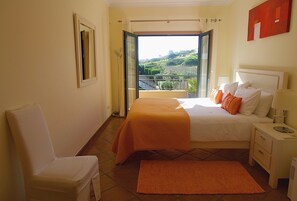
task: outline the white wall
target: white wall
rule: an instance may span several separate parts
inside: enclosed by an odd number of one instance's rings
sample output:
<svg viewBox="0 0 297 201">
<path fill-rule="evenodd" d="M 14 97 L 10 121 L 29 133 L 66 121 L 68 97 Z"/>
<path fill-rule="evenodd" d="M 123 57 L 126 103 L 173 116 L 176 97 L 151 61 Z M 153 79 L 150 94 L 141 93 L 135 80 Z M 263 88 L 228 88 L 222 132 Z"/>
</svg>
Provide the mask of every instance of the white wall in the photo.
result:
<svg viewBox="0 0 297 201">
<path fill-rule="evenodd" d="M 48 1 L 28 0 L 24 1 L 16 0 L 0 1 L 0 22 L 1 26 L 0 41 L 0 141 L 0 200 L 18 201 L 24 198 L 20 167 L 5 116 L 5 110 L 19 107 L 26 104 L 39 103 L 43 109 L 48 123 L 54 148 L 58 156 L 66 156 L 75 155 L 84 145 L 109 116 L 111 112 L 111 88 L 109 58 L 109 20 L 108 7 L 104 0 L 90 0 L 86 1 L 76 0 L 54 0 Z M 98 79 L 95 84 L 77 89 L 75 54 L 73 13 L 77 13 L 92 22 L 96 27 L 96 44 L 97 52 L 96 56 Z"/>
<path fill-rule="evenodd" d="M 289 88 L 297 90 L 297 54 L 296 56 L 297 48 L 297 2 L 292 0 L 292 8 L 290 32 L 253 41 L 247 41 L 248 21 L 249 10 L 264 2 L 264 0 L 252 0 L 246 1 L 240 0 L 236 0 L 230 7 L 229 9 L 225 10 L 226 14 L 229 18 L 229 28 L 230 32 L 228 38 L 225 40 L 230 41 L 229 51 L 230 53 L 230 64 L 233 69 L 237 67 L 244 67 L 260 69 L 279 70 L 285 71 L 289 73 Z M 288 119 L 288 124 L 297 128 L 297 112 L 290 111 Z"/>
</svg>

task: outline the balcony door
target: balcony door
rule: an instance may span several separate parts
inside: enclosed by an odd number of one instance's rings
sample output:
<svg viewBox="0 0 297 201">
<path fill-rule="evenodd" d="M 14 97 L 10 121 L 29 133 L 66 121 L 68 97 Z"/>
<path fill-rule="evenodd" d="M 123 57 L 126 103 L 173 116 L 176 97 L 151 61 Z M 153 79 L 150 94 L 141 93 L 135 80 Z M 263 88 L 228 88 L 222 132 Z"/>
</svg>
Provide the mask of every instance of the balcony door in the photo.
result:
<svg viewBox="0 0 297 201">
<path fill-rule="evenodd" d="M 137 45 L 137 36 L 131 33 L 124 31 L 124 52 L 125 56 L 124 58 L 125 78 L 125 112 L 127 116 L 127 114 L 134 101 L 138 98 L 138 79 L 137 66 L 138 62 Z"/>
<path fill-rule="evenodd" d="M 197 71 L 198 78 L 197 81 L 197 97 L 207 97 L 208 95 L 209 88 L 210 70 L 210 53 L 211 41 L 211 37 L 212 31 L 210 31 L 202 34 L 200 34 L 199 40 L 198 55 L 199 61 Z"/>
<path fill-rule="evenodd" d="M 177 47 L 182 48 L 177 41 L 180 36 L 180 35 L 136 35 L 128 32 L 124 32 L 124 47 L 125 81 L 125 110 L 127 114 L 134 101 L 139 97 L 139 89 L 144 95 L 144 91 L 157 94 L 149 91 L 160 90 L 164 90 L 170 93 L 174 90 L 179 91 L 186 91 L 189 97 L 207 97 L 209 89 L 210 69 L 210 57 L 211 35 L 212 31 L 201 34 L 193 35 L 183 35 L 183 37 L 192 37 L 190 49 L 186 49 L 172 50 Z M 149 58 L 142 58 L 143 56 L 140 52 L 151 53 L 156 53 L 165 46 L 171 49 L 167 50 L 168 55 L 162 55 L 161 53 L 156 57 L 155 55 Z M 153 41 L 149 43 L 149 46 L 153 46 L 154 49 L 143 51 L 144 44 L 142 40 L 145 38 L 162 38 L 160 42 Z M 173 40 L 170 44 L 162 44 L 165 40 L 177 36 L 177 39 Z"/>
</svg>

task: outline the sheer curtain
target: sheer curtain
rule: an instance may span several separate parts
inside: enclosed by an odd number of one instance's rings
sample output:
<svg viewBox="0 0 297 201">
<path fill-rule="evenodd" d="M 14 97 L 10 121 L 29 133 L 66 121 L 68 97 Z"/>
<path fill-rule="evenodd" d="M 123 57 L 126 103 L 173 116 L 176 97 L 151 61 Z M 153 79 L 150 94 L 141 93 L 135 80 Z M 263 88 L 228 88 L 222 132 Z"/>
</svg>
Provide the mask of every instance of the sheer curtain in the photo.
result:
<svg viewBox="0 0 297 201">
<path fill-rule="evenodd" d="M 124 80 L 125 82 L 124 67 L 124 59 L 121 59 L 119 63 L 118 61 L 118 97 L 119 117 L 120 115 L 122 117 L 126 115 L 125 112 L 125 85 Z M 129 19 L 123 19 L 122 22 L 122 30 L 124 31 L 131 32 L 131 23 Z M 124 54 L 122 58 L 125 56 Z M 123 48 L 122 49 L 123 51 Z"/>
<path fill-rule="evenodd" d="M 218 42 L 219 31 L 220 19 L 207 19 L 204 23 L 204 32 L 206 32 L 212 30 L 212 38 L 211 51 L 210 72 L 209 89 L 207 90 L 210 90 L 216 87 L 216 69 L 218 64 L 217 63 Z"/>
</svg>

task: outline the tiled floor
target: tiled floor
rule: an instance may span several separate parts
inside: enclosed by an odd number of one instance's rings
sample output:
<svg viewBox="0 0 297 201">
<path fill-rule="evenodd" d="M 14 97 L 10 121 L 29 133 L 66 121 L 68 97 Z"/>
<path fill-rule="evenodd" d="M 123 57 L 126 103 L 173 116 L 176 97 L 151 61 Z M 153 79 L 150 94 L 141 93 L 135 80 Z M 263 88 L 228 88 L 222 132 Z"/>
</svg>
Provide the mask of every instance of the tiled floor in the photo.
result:
<svg viewBox="0 0 297 201">
<path fill-rule="evenodd" d="M 83 150 L 82 155 L 96 155 L 99 159 L 99 166 L 101 177 L 101 183 L 102 201 L 289 201 L 287 195 L 288 180 L 280 180 L 277 189 L 271 189 L 268 184 L 268 179 L 269 175 L 258 165 L 251 167 L 248 164 L 248 150 L 215 150 L 193 149 L 186 153 L 173 150 L 139 152 L 132 155 L 124 165 L 117 166 L 114 161 L 115 157 L 111 150 L 112 142 L 118 128 L 124 120 L 123 118 L 118 118 L 112 117 L 100 130 L 95 136 L 91 143 Z M 138 194 L 136 191 L 138 174 L 140 161 L 141 159 L 151 160 L 149 159 L 172 160 L 233 160 L 240 161 L 243 165 L 253 177 L 262 187 L 267 192 L 262 194 L 246 195 L 152 195 Z"/>
</svg>

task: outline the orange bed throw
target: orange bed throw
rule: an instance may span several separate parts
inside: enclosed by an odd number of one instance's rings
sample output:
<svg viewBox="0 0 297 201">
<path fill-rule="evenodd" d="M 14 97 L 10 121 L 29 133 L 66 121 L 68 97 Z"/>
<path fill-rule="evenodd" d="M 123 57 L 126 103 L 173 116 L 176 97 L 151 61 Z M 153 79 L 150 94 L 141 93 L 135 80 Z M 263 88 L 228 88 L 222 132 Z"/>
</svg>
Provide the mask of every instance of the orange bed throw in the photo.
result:
<svg viewBox="0 0 297 201">
<path fill-rule="evenodd" d="M 132 106 L 125 121 L 119 129 L 114 142 L 112 150 L 116 155 L 116 164 L 122 163 L 135 151 L 168 149 L 173 149 L 188 150 L 190 147 L 190 119 L 187 113 L 180 105 L 176 99 L 140 98 L 135 101 Z"/>
</svg>

